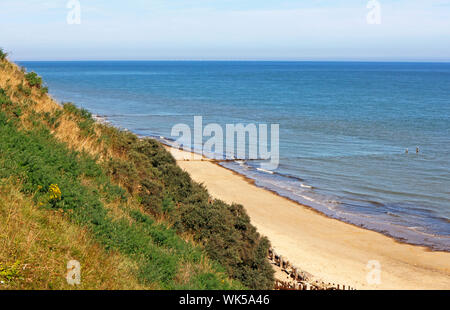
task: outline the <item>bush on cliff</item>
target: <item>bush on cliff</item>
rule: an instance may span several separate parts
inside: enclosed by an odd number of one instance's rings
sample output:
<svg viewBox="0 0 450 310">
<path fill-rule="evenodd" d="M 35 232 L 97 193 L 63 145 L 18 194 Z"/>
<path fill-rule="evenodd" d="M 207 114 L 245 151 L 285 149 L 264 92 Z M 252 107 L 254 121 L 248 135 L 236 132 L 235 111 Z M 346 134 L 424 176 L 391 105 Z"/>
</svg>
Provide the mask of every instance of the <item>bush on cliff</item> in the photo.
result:
<svg viewBox="0 0 450 310">
<path fill-rule="evenodd" d="M 134 135 L 128 132 L 123 132 L 106 126 L 103 135 L 109 134 L 108 142 L 109 146 L 128 155 L 127 160 L 111 159 L 105 166 L 112 178 L 126 185 L 128 191 L 134 193 L 138 196 L 143 207 L 156 216 L 163 216 L 171 221 L 178 232 L 193 234 L 195 239 L 203 244 L 209 256 L 225 267 L 228 274 L 250 288 L 257 289 L 270 289 L 273 285 L 273 271 L 266 259 L 267 253 L 270 243 L 266 238 L 259 235 L 242 206 L 238 205 L 230 205 L 218 200 L 213 201 L 204 187 L 192 181 L 188 173 L 179 168 L 170 153 L 166 151 L 160 143 L 152 139 L 139 139 Z"/>
<path fill-rule="evenodd" d="M 1 47 L 0 49 L 0 60 L 2 61 L 6 59 L 8 55 Z"/>
</svg>

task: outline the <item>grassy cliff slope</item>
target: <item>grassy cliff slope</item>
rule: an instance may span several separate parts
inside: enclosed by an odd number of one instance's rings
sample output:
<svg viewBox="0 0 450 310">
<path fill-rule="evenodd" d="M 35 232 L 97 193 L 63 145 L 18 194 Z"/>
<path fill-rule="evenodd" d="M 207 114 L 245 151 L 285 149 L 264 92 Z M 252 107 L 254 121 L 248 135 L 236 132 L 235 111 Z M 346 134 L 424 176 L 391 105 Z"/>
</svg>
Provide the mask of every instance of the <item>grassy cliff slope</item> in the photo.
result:
<svg viewBox="0 0 450 310">
<path fill-rule="evenodd" d="M 1 288 L 69 288 L 64 277 L 67 260 L 76 259 L 82 264 L 82 284 L 76 288 L 126 289 L 268 289 L 273 287 L 273 271 L 265 258 L 269 244 L 268 240 L 260 236 L 252 225 L 243 207 L 239 205 L 229 205 L 211 198 L 205 188 L 191 180 L 188 174 L 180 169 L 171 155 L 156 141 L 149 139 L 138 139 L 134 134 L 103 124 L 96 123 L 89 112 L 69 103 L 59 105 L 48 95 L 40 77 L 11 63 L 0 53 L 0 282 Z"/>
</svg>

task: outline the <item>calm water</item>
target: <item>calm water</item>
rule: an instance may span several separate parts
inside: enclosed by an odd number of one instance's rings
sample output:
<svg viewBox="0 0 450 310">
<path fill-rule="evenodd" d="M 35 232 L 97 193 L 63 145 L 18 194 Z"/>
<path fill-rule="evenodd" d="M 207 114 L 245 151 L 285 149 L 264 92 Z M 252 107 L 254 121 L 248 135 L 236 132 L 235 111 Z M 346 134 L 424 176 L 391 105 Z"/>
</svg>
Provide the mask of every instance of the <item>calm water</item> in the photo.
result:
<svg viewBox="0 0 450 310">
<path fill-rule="evenodd" d="M 255 170 L 255 162 L 229 162 L 224 165 L 255 179 L 257 184 L 315 208 L 333 217 L 385 233 L 408 242 L 426 245 L 435 249 L 450 250 L 450 63 L 354 63 L 300 62 L 24 62 L 20 64 L 43 75 L 56 99 L 63 101 L 71 101 L 95 113 L 106 117 L 114 124 L 143 135 L 170 137 L 171 127 L 178 123 L 193 124 L 193 115 L 203 115 L 203 123 L 280 123 L 280 165 L 276 174 L 268 174 Z M 416 146 L 420 146 L 420 154 L 415 153 Z M 406 147 L 411 151 L 405 155 Z"/>
</svg>

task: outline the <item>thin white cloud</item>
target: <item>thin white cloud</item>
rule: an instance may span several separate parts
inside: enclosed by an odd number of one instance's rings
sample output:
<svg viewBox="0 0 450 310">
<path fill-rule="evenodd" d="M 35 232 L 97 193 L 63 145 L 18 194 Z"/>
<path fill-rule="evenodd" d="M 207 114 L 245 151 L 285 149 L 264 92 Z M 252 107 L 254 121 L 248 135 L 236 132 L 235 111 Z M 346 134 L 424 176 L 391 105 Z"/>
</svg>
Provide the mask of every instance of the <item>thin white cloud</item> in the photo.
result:
<svg viewBox="0 0 450 310">
<path fill-rule="evenodd" d="M 381 56 L 397 58 L 404 57 L 440 58 L 450 54 L 450 1 L 439 0 L 431 1 L 382 1 L 382 24 L 369 26 L 366 21 L 367 8 L 365 0 L 344 1 L 340 6 L 337 1 L 316 0 L 301 8 L 291 7 L 293 2 L 287 0 L 283 9 L 257 5 L 217 7 L 216 3 L 226 4 L 223 0 L 218 2 L 192 1 L 195 7 L 190 9 L 186 4 L 190 1 L 177 1 L 165 6 L 163 1 L 130 1 L 126 2 L 97 0 L 82 0 L 82 25 L 66 25 L 65 20 L 65 0 L 30 1 L 2 0 L 0 4 L 0 28 L 8 30 L 0 32 L 0 44 L 13 51 L 17 58 L 32 58 L 37 52 L 48 57 L 87 58 L 91 55 L 102 55 L 106 58 L 154 58 L 163 55 L 179 58 L 218 58 L 226 56 L 230 58 L 256 58 L 266 57 L 295 58 L 318 55 L 331 57 L 358 56 L 363 58 Z M 232 0 L 228 4 L 237 3 Z"/>
</svg>

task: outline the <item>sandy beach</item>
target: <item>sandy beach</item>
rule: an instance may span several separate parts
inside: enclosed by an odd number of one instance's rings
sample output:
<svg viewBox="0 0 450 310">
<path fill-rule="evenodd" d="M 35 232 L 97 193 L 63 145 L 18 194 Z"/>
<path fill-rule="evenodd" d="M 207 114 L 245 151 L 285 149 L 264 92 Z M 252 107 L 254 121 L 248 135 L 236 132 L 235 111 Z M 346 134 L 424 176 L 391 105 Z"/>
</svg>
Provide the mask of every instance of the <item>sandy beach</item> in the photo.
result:
<svg viewBox="0 0 450 310">
<path fill-rule="evenodd" d="M 238 203 L 244 205 L 253 223 L 261 233 L 269 238 L 275 250 L 300 269 L 309 273 L 319 280 L 344 285 L 349 285 L 357 289 L 450 289 L 450 252 L 434 252 L 422 247 L 401 243 L 382 234 L 329 218 L 309 208 L 254 185 L 244 177 L 209 160 L 195 158 L 191 153 L 168 147 L 182 169 L 188 172 L 194 180 L 205 185 L 213 197 L 229 203 Z M 381 284 L 368 284 L 367 277 L 369 273 L 368 265 L 369 261 L 379 261 Z"/>
</svg>

